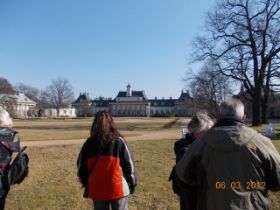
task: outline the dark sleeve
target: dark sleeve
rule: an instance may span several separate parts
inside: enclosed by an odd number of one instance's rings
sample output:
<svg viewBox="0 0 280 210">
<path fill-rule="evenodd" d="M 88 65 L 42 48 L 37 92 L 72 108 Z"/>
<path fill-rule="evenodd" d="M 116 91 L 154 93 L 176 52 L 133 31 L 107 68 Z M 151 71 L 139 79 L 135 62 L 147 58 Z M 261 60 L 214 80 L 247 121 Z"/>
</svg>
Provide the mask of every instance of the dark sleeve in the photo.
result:
<svg viewBox="0 0 280 210">
<path fill-rule="evenodd" d="M 187 153 L 185 153 L 183 157 L 181 159 L 176 165 L 176 167 L 175 167 L 178 178 L 182 181 L 190 185 L 196 185 L 197 179 L 197 171 L 200 160 L 200 154 L 201 148 L 203 145 L 202 141 L 196 141 L 198 142 L 194 142 L 194 143 Z"/>
<path fill-rule="evenodd" d="M 184 140 L 182 139 L 177 140 L 174 144 L 174 152 L 176 156 L 180 148 L 180 142 Z"/>
<path fill-rule="evenodd" d="M 262 158 L 261 159 L 265 158 L 263 162 L 265 171 L 265 175 L 266 187 L 268 190 L 276 191 L 280 190 L 280 156 L 274 145 L 272 144 L 271 140 L 268 140 L 264 139 L 263 142 L 265 145 L 266 149 L 265 151 L 263 150 Z"/>
<path fill-rule="evenodd" d="M 123 138 L 122 140 L 123 144 L 122 144 L 120 156 L 120 162 L 124 175 L 124 176 L 126 179 L 130 188 L 131 188 L 137 185 L 137 179 L 136 174 L 135 167 L 132 155 L 125 140 Z"/>
<path fill-rule="evenodd" d="M 84 143 L 83 147 L 82 147 L 78 157 L 77 164 L 77 175 L 81 184 L 84 186 L 87 184 L 88 172 L 87 164 L 87 160 L 85 152 L 86 147 Z"/>
<path fill-rule="evenodd" d="M 176 163 L 179 162 L 184 155 L 190 148 L 191 144 L 193 141 L 193 140 L 190 135 L 191 134 L 186 134 L 186 138 L 179 139 L 179 140 L 175 142 L 174 146 L 174 150 L 176 157 Z"/>
<path fill-rule="evenodd" d="M 185 183 L 189 184 L 190 185 L 194 185 L 198 184 L 196 183 L 197 173 L 196 175 L 197 156 L 186 158 L 186 156 L 184 156 L 176 165 L 176 172 L 179 179 Z"/>
</svg>

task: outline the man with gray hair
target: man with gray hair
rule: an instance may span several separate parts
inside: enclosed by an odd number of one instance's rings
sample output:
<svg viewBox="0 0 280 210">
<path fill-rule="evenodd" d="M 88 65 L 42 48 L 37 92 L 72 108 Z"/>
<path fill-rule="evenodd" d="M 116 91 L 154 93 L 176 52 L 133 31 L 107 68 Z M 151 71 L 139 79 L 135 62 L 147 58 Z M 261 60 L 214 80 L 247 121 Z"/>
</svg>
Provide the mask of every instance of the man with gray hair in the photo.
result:
<svg viewBox="0 0 280 210">
<path fill-rule="evenodd" d="M 225 101 L 220 104 L 220 110 L 219 108 L 220 114 L 220 118 L 224 119 L 227 118 L 231 119 L 234 118 L 240 119 L 244 120 L 246 116 L 245 117 L 244 111 L 244 107 L 243 103 L 239 100 L 234 98 L 232 98 Z"/>
<path fill-rule="evenodd" d="M 197 209 L 202 210 L 235 210 L 239 209 L 250 210 L 256 210 L 269 209 L 268 194 L 267 190 L 280 190 L 280 156 L 270 139 L 263 136 L 247 126 L 242 122 L 245 118 L 244 111 L 244 106 L 240 100 L 232 98 L 221 103 L 219 120 L 213 127 L 198 140 L 194 142 L 188 153 L 177 163 L 176 170 L 178 177 L 185 183 L 196 186 L 197 190 Z"/>
</svg>

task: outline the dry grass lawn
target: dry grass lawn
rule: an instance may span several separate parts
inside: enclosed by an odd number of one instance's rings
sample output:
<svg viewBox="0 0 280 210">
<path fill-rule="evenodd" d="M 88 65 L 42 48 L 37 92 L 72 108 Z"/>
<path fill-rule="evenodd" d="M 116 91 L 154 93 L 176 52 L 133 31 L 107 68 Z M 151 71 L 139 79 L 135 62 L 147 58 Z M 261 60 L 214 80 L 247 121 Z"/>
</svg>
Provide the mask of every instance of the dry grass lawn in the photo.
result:
<svg viewBox="0 0 280 210">
<path fill-rule="evenodd" d="M 88 137 L 90 128 L 91 127 L 92 119 L 54 119 L 32 120 L 14 120 L 14 128 L 18 130 L 23 141 L 50 140 L 84 139 Z M 118 128 L 123 135 L 129 140 L 134 140 L 159 139 L 175 139 L 180 137 L 180 128 L 186 124 L 186 120 L 182 118 L 116 118 L 115 121 Z"/>
<path fill-rule="evenodd" d="M 91 209 L 91 201 L 82 198 L 82 189 L 81 189 L 76 176 L 76 159 L 81 145 L 70 145 L 66 146 L 46 147 L 31 147 L 27 149 L 30 159 L 30 172 L 29 176 L 22 184 L 12 187 L 7 199 L 7 210 L 14 210 L 18 209 L 27 210 L 43 209 L 56 210 L 82 210 Z M 171 192 L 170 183 L 167 181 L 170 170 L 174 162 L 174 157 L 172 149 L 174 140 L 165 140 L 163 141 L 139 141 L 131 142 L 130 146 L 134 154 L 136 166 L 138 170 L 139 182 L 135 195 L 131 196 L 129 201 L 130 209 L 178 209 L 177 197 Z"/>
</svg>

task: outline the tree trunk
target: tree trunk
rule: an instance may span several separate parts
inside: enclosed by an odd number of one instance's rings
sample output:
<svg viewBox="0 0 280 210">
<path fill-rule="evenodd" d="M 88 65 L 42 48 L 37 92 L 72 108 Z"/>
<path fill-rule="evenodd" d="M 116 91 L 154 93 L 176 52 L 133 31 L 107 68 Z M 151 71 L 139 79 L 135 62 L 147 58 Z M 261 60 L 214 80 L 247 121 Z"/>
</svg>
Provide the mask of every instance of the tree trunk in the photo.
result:
<svg viewBox="0 0 280 210">
<path fill-rule="evenodd" d="M 256 126 L 261 125 L 260 110 L 261 112 L 260 107 L 260 97 L 259 95 L 258 97 L 256 93 L 256 97 L 255 96 L 252 102 L 252 126 Z"/>
<path fill-rule="evenodd" d="M 268 122 L 268 114 L 267 110 L 268 106 L 268 102 L 264 103 L 263 101 L 262 106 L 262 111 L 261 109 L 262 117 L 261 123 L 263 124 L 267 124 Z"/>
<path fill-rule="evenodd" d="M 262 123 L 266 124 L 267 122 L 268 124 L 268 111 L 270 95 L 269 92 L 270 94 L 270 87 L 271 71 L 271 61 L 270 61 L 267 67 L 267 75 L 263 92 L 264 92 L 264 94 L 262 102 Z"/>
</svg>

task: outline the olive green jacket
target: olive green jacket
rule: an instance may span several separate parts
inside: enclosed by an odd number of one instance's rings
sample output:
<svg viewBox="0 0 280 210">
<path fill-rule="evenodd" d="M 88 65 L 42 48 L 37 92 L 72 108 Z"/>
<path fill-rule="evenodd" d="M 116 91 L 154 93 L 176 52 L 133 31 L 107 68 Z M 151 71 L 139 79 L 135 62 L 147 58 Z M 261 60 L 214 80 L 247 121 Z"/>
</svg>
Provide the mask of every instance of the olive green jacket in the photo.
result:
<svg viewBox="0 0 280 210">
<path fill-rule="evenodd" d="M 202 138 L 195 141 L 191 148 L 177 164 L 176 169 L 179 178 L 185 183 L 197 186 L 197 209 L 202 210 L 228 210 L 232 209 L 237 210 L 256 210 L 269 209 L 268 195 L 266 190 L 280 190 L 280 156 L 270 139 L 263 136 L 252 129 L 239 122 L 233 121 L 229 123 L 219 123 L 206 133 Z"/>
</svg>

